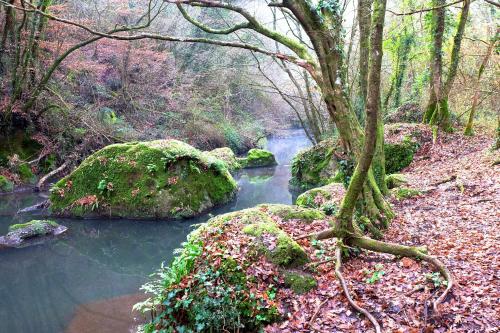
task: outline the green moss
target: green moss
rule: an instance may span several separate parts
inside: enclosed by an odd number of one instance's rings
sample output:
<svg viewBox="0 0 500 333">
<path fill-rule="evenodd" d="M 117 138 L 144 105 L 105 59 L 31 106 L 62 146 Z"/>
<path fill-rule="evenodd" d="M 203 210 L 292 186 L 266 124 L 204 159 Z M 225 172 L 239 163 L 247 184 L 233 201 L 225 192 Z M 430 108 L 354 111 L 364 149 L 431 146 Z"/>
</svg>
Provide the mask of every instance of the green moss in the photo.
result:
<svg viewBox="0 0 500 333">
<path fill-rule="evenodd" d="M 303 207 L 307 207 L 319 209 L 323 211 L 327 215 L 332 215 L 336 213 L 343 197 L 345 193 L 345 190 L 342 184 L 332 183 L 327 185 L 309 190 L 303 193 L 297 197 L 296 201 L 296 205 Z"/>
<path fill-rule="evenodd" d="M 409 188 L 405 188 L 399 187 L 401 188 L 397 188 L 394 192 L 395 197 L 399 200 L 407 199 L 410 198 L 421 195 L 422 193 L 421 191 Z"/>
<path fill-rule="evenodd" d="M 174 140 L 159 140 L 148 142 L 134 142 L 107 146 L 90 156 L 68 176 L 59 181 L 51 190 L 50 200 L 52 212 L 63 215 L 78 216 L 107 215 L 121 217 L 150 218 L 181 217 L 193 216 L 217 204 L 225 203 L 233 197 L 237 187 L 224 162 L 204 153 L 184 143 Z"/>
<path fill-rule="evenodd" d="M 265 223 L 262 222 L 248 225 L 243 228 L 243 232 L 247 234 L 258 238 L 259 246 L 259 251 L 262 251 L 271 262 L 278 266 L 287 267 L 296 267 L 304 265 L 308 260 L 307 254 L 305 252 L 289 235 L 282 230 L 273 222 Z"/>
<path fill-rule="evenodd" d="M 273 154 L 269 151 L 255 148 L 250 150 L 245 158 L 240 159 L 241 165 L 245 168 L 272 166 L 276 165 L 277 163 Z"/>
<path fill-rule="evenodd" d="M 384 146 L 386 173 L 391 174 L 396 173 L 400 171 L 404 168 L 410 165 L 413 160 L 414 154 L 418 150 L 419 144 L 407 138 L 400 143 L 386 143 Z"/>
<path fill-rule="evenodd" d="M 9 192 L 13 190 L 14 186 L 13 182 L 12 182 L 4 176 L 0 175 L 0 192 Z"/>
<path fill-rule="evenodd" d="M 407 183 L 408 182 L 403 174 L 391 174 L 386 176 L 385 181 L 388 188 L 390 189 L 402 186 L 402 185 Z"/>
<path fill-rule="evenodd" d="M 237 159 L 233 151 L 228 147 L 224 147 L 222 148 L 218 148 L 206 153 L 215 158 L 223 161 L 226 165 L 229 171 L 235 171 L 241 169 L 241 165 Z"/>
<path fill-rule="evenodd" d="M 337 144 L 334 140 L 325 140 L 308 149 L 302 151 L 297 154 L 292 161 L 292 168 L 291 166 L 292 177 L 290 181 L 291 186 L 305 190 L 314 187 L 324 185 L 331 181 L 337 173 L 338 163 L 334 154 L 339 148 Z"/>
<path fill-rule="evenodd" d="M 11 232 L 22 229 L 28 228 L 32 228 L 36 231 L 40 233 L 44 233 L 49 229 L 46 227 L 56 227 L 60 226 L 55 222 L 50 220 L 33 220 L 27 223 L 17 224 L 10 225 L 8 231 Z"/>
<path fill-rule="evenodd" d="M 20 164 L 17 170 L 21 180 L 26 183 L 30 183 L 32 184 L 36 182 L 36 177 L 33 173 L 30 167 L 27 163 Z"/>
<path fill-rule="evenodd" d="M 307 223 L 317 220 L 323 219 L 326 217 L 324 213 L 316 209 L 307 208 L 290 205 L 272 204 L 273 205 L 264 204 L 257 206 L 258 209 L 265 210 L 267 214 L 279 216 L 284 221 L 288 220 L 297 219 Z"/>
<path fill-rule="evenodd" d="M 302 294 L 307 292 L 311 290 L 317 286 L 317 281 L 310 275 L 302 272 L 288 271 L 284 271 L 284 282 L 287 287 L 291 288 L 294 292 L 298 294 Z"/>
</svg>

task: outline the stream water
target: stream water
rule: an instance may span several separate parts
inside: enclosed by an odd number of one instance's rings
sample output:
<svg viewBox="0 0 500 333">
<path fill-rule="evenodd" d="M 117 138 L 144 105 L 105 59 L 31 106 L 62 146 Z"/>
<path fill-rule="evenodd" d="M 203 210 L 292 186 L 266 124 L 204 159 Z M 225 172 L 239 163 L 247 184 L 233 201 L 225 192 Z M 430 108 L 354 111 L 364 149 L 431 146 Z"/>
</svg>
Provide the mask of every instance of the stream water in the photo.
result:
<svg viewBox="0 0 500 333">
<path fill-rule="evenodd" d="M 171 261 L 173 250 L 179 247 L 195 224 L 204 222 L 209 218 L 209 214 L 190 219 L 169 221 L 101 220 L 55 219 L 70 229 L 65 236 L 49 243 L 25 248 L 0 250 L 0 332 L 18 333 L 127 332 L 134 320 L 130 306 L 145 297 L 139 293 L 139 287 L 148 280 L 148 275 L 158 269 L 161 263 Z M 268 139 L 267 149 L 274 153 L 279 165 L 271 168 L 246 169 L 235 176 L 240 188 L 237 198 L 229 204 L 210 211 L 214 215 L 250 207 L 262 203 L 278 203 L 291 204 L 293 199 L 288 187 L 290 176 L 290 161 L 297 152 L 309 144 L 302 131 L 289 131 L 285 137 Z M 34 218 L 34 215 L 16 215 L 17 210 L 34 204 L 44 199 L 44 194 L 28 194 L 0 195 L 0 235 L 5 234 L 10 224 L 21 223 Z"/>
</svg>

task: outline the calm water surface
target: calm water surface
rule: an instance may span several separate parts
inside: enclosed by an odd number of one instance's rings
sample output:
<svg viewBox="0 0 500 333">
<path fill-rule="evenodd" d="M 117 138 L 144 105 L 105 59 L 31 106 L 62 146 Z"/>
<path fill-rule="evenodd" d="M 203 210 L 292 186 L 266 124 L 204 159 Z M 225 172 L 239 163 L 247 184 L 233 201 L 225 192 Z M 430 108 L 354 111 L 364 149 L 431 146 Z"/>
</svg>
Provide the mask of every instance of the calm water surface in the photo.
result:
<svg viewBox="0 0 500 333">
<path fill-rule="evenodd" d="M 210 216 L 205 216 L 179 221 L 90 220 L 56 219 L 57 222 L 70 228 L 66 235 L 52 242 L 27 248 L 0 250 L 0 333 L 114 332 L 125 331 L 120 324 L 120 315 L 128 318 L 130 306 L 125 309 L 117 309 L 116 304 L 134 304 L 138 299 L 137 292 L 142 284 L 148 280 L 148 275 L 159 267 L 162 261 L 170 262 L 174 249 L 179 247 L 195 224 L 205 222 Z M 287 187 L 290 176 L 290 161 L 297 151 L 309 145 L 308 141 L 300 131 L 290 131 L 287 137 L 269 139 L 267 148 L 275 154 L 279 164 L 275 167 L 244 170 L 235 176 L 240 188 L 237 198 L 229 204 L 212 211 L 213 215 L 250 207 L 260 203 L 278 203 L 291 204 L 293 199 Z M 0 196 L 0 234 L 6 234 L 9 224 L 25 222 L 35 216 L 16 215 L 17 210 L 43 200 L 44 194 L 30 194 Z M 113 328 L 113 319 L 118 325 Z"/>
</svg>

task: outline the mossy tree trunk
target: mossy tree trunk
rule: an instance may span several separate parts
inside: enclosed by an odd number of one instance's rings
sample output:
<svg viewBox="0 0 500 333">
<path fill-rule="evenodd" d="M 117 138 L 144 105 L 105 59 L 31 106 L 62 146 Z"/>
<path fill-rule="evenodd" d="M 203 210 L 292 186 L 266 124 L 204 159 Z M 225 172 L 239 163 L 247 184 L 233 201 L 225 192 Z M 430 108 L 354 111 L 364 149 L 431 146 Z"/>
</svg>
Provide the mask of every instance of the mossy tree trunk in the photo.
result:
<svg viewBox="0 0 500 333">
<path fill-rule="evenodd" d="M 365 181 L 370 181 L 370 166 L 376 151 L 377 131 L 378 116 L 381 110 L 380 95 L 381 68 L 382 58 L 382 42 L 386 0 L 375 0 L 373 7 L 372 31 L 370 41 L 368 88 L 366 111 L 365 137 L 362 151 L 359 157 L 358 162 L 344 198 L 338 215 L 331 228 L 314 235 L 318 239 L 323 239 L 335 237 L 340 239 L 336 252 L 337 261 L 335 271 L 350 304 L 358 311 L 364 314 L 373 324 L 377 333 L 381 332 L 380 326 L 375 318 L 369 312 L 362 308 L 350 297 L 349 292 L 341 272 L 341 265 L 340 247 L 346 245 L 360 248 L 376 252 L 387 253 L 399 256 L 411 257 L 426 261 L 435 266 L 448 281 L 445 292 L 434 302 L 434 310 L 437 310 L 437 306 L 442 302 L 453 284 L 452 276 L 445 266 L 437 259 L 426 254 L 425 248 L 413 247 L 379 241 L 363 236 L 353 216 L 356 200 L 363 191 Z"/>
<path fill-rule="evenodd" d="M 460 56 L 460 49 L 469 12 L 470 0 L 464 0 L 456 32 L 454 38 L 450 64 L 445 82 L 443 82 L 443 48 L 446 13 L 446 0 L 433 0 L 432 23 L 432 28 L 431 32 L 433 40 L 431 51 L 431 65 L 430 63 L 431 75 L 429 97 L 424 115 L 423 122 L 432 125 L 437 125 L 442 129 L 446 131 L 451 131 L 450 112 L 448 102 L 448 96 L 457 73 Z"/>
<path fill-rule="evenodd" d="M 372 4 L 374 0 L 358 0 L 358 22 L 360 34 L 359 51 L 359 99 L 361 100 L 362 112 L 365 112 L 367 102 L 368 86 L 368 72 L 370 44 L 371 20 Z M 374 178 L 382 194 L 388 194 L 388 189 L 385 183 L 385 168 L 384 145 L 384 139 L 383 116 L 379 111 L 377 122 L 377 138 L 375 152 L 372 166 Z M 369 197 L 369 192 L 365 191 L 364 200 L 371 203 L 372 198 Z M 367 208 L 373 208 L 373 204 L 367 204 Z M 371 211 L 369 215 L 373 215 Z"/>
<path fill-rule="evenodd" d="M 491 40 L 487 50 L 486 54 L 483 59 L 479 68 L 477 77 L 475 85 L 475 89 L 472 102 L 471 110 L 469 115 L 467 124 L 464 131 L 464 135 L 469 135 L 469 136 L 473 135 L 473 122 L 477 107 L 479 102 L 480 92 L 480 86 L 479 88 L 481 78 L 485 68 L 487 65 L 493 51 L 495 44 L 496 46 L 498 36 L 500 29 L 498 29 L 495 35 Z"/>
<path fill-rule="evenodd" d="M 305 1 L 284 1 L 284 3 L 292 12 L 299 21 L 310 39 L 318 59 L 321 76 L 316 81 L 320 87 L 329 113 L 339 132 L 342 142 L 343 148 L 359 162 L 361 157 L 364 138 L 364 134 L 354 111 L 348 98 L 344 74 L 344 64 L 342 29 L 341 25 L 342 19 L 339 11 L 322 8 L 321 15 Z M 381 115 L 377 113 L 377 134 L 380 144 L 377 148 L 373 164 L 375 170 L 369 168 L 367 181 L 361 184 L 366 187 L 364 193 L 364 198 L 358 194 L 354 201 L 362 198 L 363 212 L 373 219 L 385 223 L 394 216 L 383 196 L 383 191 L 387 190 L 384 180 L 385 174 L 383 147 L 383 125 L 381 119 Z"/>
</svg>

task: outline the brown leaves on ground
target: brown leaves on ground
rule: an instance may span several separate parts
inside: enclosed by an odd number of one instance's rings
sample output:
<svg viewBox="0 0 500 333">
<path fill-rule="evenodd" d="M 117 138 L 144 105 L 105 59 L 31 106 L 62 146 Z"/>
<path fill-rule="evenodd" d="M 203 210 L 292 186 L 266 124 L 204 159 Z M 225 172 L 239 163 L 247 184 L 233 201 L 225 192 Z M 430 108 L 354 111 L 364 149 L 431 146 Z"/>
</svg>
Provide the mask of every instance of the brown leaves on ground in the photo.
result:
<svg viewBox="0 0 500 333">
<path fill-rule="evenodd" d="M 480 135 L 472 138 L 464 137 L 458 133 L 441 137 L 435 143 L 425 140 L 413 163 L 403 172 L 409 181 L 408 186 L 423 191 L 425 195 L 392 202 L 397 216 L 384 236 L 384 240 L 408 245 L 427 246 L 430 254 L 435 255 L 447 265 L 456 280 L 451 293 L 440 307 L 440 313 L 433 313 L 430 303 L 444 287 L 434 285 L 442 283 L 438 275 L 433 277 L 430 265 L 408 258 L 396 258 L 390 255 L 365 252 L 344 262 L 343 269 L 351 294 L 357 303 L 371 312 L 381 324 L 384 332 L 496 332 L 500 326 L 500 291 L 499 284 L 500 196 L 499 165 L 492 166 L 499 157 L 499 152 L 491 152 L 492 140 Z M 326 262 L 318 266 L 315 276 L 319 287 L 303 295 L 297 295 L 287 289 L 280 290 L 277 298 L 280 302 L 280 308 L 286 319 L 282 322 L 266 327 L 266 332 L 374 332 L 373 328 L 367 319 L 358 315 L 348 304 L 334 273 L 334 262 L 326 259 L 333 257 L 334 240 L 322 241 L 323 252 L 311 241 L 305 239 L 298 242 L 305 248 L 313 262 Z M 295 236 L 318 231 L 325 227 L 326 221 L 317 221 L 305 227 L 291 221 L 280 223 L 280 227 Z M 367 279 L 381 267 L 384 274 L 374 283 L 367 283 Z M 310 322 L 317 311 L 316 319 Z"/>
</svg>

